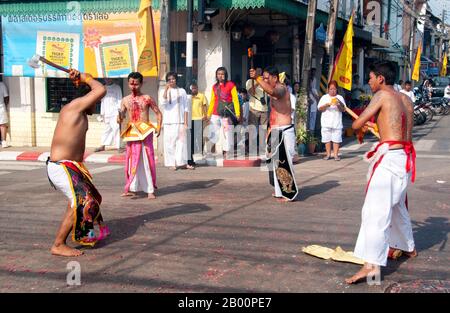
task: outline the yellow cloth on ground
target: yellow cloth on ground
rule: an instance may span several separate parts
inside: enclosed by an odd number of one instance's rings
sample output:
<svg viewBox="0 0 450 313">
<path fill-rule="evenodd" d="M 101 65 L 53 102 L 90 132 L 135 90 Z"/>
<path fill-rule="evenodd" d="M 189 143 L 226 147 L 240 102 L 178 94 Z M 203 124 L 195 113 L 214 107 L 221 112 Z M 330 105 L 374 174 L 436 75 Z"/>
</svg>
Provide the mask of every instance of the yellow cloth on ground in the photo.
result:
<svg viewBox="0 0 450 313">
<path fill-rule="evenodd" d="M 317 245 L 311 245 L 303 248 L 302 247 L 302 251 L 307 254 L 315 256 L 326 260 L 331 259 L 335 261 L 353 263 L 357 264 L 364 265 L 364 261 L 354 256 L 352 251 L 347 252 L 343 250 L 340 246 L 337 246 L 335 250 L 325 247 Z"/>
<path fill-rule="evenodd" d="M 146 123 L 147 122 L 138 122 L 134 123 L 128 123 L 127 127 L 125 129 L 121 134 L 121 136 L 125 142 L 128 141 L 139 141 L 143 140 L 151 133 L 155 131 L 156 127 L 150 122 Z"/>
</svg>

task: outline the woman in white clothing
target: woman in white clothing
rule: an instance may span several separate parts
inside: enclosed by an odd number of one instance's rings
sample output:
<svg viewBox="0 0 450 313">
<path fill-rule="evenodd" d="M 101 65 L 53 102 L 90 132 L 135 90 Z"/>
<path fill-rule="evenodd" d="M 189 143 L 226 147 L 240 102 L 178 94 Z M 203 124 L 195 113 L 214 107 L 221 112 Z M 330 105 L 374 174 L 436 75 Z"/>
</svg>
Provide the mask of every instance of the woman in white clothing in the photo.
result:
<svg viewBox="0 0 450 313">
<path fill-rule="evenodd" d="M 331 141 L 333 144 L 333 150 L 334 160 L 340 161 L 340 158 L 338 154 L 340 144 L 342 141 L 342 130 L 343 126 L 342 121 L 342 114 L 345 110 L 346 105 L 343 97 L 337 94 L 337 82 L 333 79 L 328 86 L 328 93 L 321 97 L 317 108 L 322 112 L 321 117 L 321 128 L 322 142 L 325 143 L 326 153 L 324 160 L 329 160 L 331 157 Z"/>
<path fill-rule="evenodd" d="M 164 132 L 163 136 L 164 150 L 164 162 L 166 167 L 170 167 L 172 170 L 176 170 L 180 168 L 194 169 L 195 168 L 187 163 L 188 156 L 187 153 L 187 142 L 188 116 L 189 109 L 187 102 L 187 95 L 185 90 L 177 86 L 177 74 L 174 72 L 168 72 L 166 75 L 166 87 L 160 96 L 160 104 L 164 107 L 163 116 L 163 122 Z"/>
</svg>

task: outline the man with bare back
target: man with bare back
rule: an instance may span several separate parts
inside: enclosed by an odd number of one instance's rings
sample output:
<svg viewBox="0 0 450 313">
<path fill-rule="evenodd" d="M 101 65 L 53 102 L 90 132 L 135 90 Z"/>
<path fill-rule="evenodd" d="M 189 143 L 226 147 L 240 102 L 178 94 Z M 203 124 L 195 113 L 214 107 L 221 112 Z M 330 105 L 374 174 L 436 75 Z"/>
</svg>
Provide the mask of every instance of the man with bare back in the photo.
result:
<svg viewBox="0 0 450 313">
<path fill-rule="evenodd" d="M 374 95 L 368 107 L 353 123 L 353 129 L 368 128 L 376 126 L 369 121 L 371 117 L 376 116 L 380 136 L 380 140 L 366 155 L 366 159 L 370 162 L 365 200 L 362 210 L 362 222 L 355 248 L 354 255 L 366 262 L 361 270 L 351 277 L 346 279 L 347 284 L 355 283 L 363 279 L 373 279 L 380 276 L 380 266 L 386 266 L 388 257 L 395 258 L 402 253 L 410 257 L 417 256 L 412 232 L 412 228 L 407 206 L 407 197 L 406 192 L 409 179 L 414 183 L 415 175 L 415 152 L 412 142 L 413 108 L 411 101 L 408 96 L 394 90 L 393 86 L 396 76 L 396 66 L 390 62 L 383 61 L 375 63 L 370 67 L 369 84 Z"/>
<path fill-rule="evenodd" d="M 128 83 L 131 94 L 122 99 L 120 113 L 118 117 L 118 123 L 121 124 L 125 114 L 128 113 L 128 125 L 121 135 L 123 140 L 127 142 L 125 164 L 125 170 L 126 182 L 124 190 L 123 197 L 134 196 L 136 192 L 143 191 L 147 193 L 149 199 L 155 199 L 154 191 L 156 188 L 156 169 L 155 156 L 153 144 L 153 132 L 159 137 L 162 119 L 162 115 L 156 103 L 149 95 L 145 95 L 141 93 L 141 89 L 143 82 L 143 76 L 138 72 L 133 72 L 128 75 Z M 157 126 L 153 125 L 149 119 L 149 108 L 155 113 L 157 120 Z"/>
<path fill-rule="evenodd" d="M 94 112 L 96 103 L 100 101 L 106 92 L 105 87 L 99 82 L 92 78 L 90 74 L 81 73 L 71 68 L 69 75 L 70 79 L 81 89 L 89 85 L 90 91 L 86 94 L 73 100 L 61 109 L 52 142 L 50 156 L 47 161 L 47 173 L 51 185 L 65 194 L 70 200 L 63 220 L 58 230 L 55 241 L 51 249 L 51 254 L 72 257 L 81 255 L 82 251 L 66 246 L 66 239 L 72 229 L 72 240 L 84 246 L 94 246 L 97 241 L 102 239 L 110 233 L 105 225 L 100 212 L 101 196 L 92 183 L 92 177 L 83 164 L 85 148 L 86 133 L 88 129 L 88 121 L 87 116 Z M 94 232 L 94 225 L 95 221 L 100 226 L 100 232 L 97 237 Z"/>
<path fill-rule="evenodd" d="M 271 109 L 269 119 L 269 125 L 266 150 L 268 155 L 267 163 L 269 163 L 269 180 L 275 189 L 274 197 L 283 199 L 281 201 L 294 201 L 298 193 L 292 162 L 292 155 L 290 155 L 288 147 L 290 145 L 285 141 L 295 140 L 294 126 L 291 119 L 291 109 L 290 94 L 285 85 L 279 81 L 279 71 L 274 67 L 267 67 L 263 72 L 263 76 L 258 76 L 255 69 L 250 69 L 250 78 L 255 80 L 258 85 L 270 96 L 270 103 Z"/>
</svg>

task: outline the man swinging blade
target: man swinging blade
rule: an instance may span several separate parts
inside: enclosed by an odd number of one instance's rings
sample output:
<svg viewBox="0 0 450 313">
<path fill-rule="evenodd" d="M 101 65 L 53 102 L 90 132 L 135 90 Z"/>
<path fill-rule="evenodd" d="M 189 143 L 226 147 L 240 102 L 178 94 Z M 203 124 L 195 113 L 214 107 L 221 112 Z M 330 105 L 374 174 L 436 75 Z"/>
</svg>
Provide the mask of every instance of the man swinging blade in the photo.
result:
<svg viewBox="0 0 450 313">
<path fill-rule="evenodd" d="M 81 251 L 67 246 L 66 240 L 71 230 L 73 241 L 85 246 L 94 246 L 96 242 L 109 235 L 109 230 L 103 223 L 100 207 L 102 199 L 100 194 L 93 184 L 91 175 L 83 164 L 85 149 L 86 133 L 88 129 L 88 116 L 94 113 L 96 104 L 106 93 L 106 88 L 89 74 L 81 73 L 74 69 L 69 69 L 69 77 L 75 85 L 80 86 L 80 90 L 87 86 L 91 89 L 86 94 L 76 98 L 66 105 L 60 111 L 51 146 L 50 156 L 47 161 L 47 172 L 49 180 L 52 186 L 59 190 L 68 197 L 69 203 L 65 215 L 57 233 L 55 241 L 51 249 L 51 254 L 72 257 L 82 255 Z M 98 236 L 94 232 L 94 223 L 98 224 L 100 229 Z"/>
<path fill-rule="evenodd" d="M 370 67 L 370 75 L 369 84 L 374 95 L 369 105 L 352 124 L 353 129 L 371 126 L 367 123 L 371 117 L 377 115 L 377 123 L 379 127 L 380 141 L 366 154 L 366 158 L 370 163 L 364 204 L 362 210 L 362 219 L 361 226 L 353 255 L 364 260 L 365 264 L 356 274 L 344 280 L 349 284 L 356 283 L 363 279 L 369 280 L 374 277 L 380 277 L 380 266 L 386 266 L 387 260 L 394 250 L 401 250 L 406 256 L 413 257 L 417 256 L 412 231 L 410 217 L 408 212 L 406 191 L 409 179 L 415 181 L 415 151 L 412 143 L 413 107 L 410 99 L 405 95 L 394 90 L 393 86 L 396 75 L 396 66 L 390 62 L 383 61 L 375 63 Z"/>
<path fill-rule="evenodd" d="M 269 183 L 274 186 L 275 192 L 272 196 L 283 199 L 281 201 L 293 201 L 297 198 L 298 190 L 295 178 L 294 169 L 292 163 L 292 156 L 286 142 L 293 138 L 295 141 L 294 128 L 291 118 L 291 106 L 289 93 L 285 85 L 280 82 L 278 70 L 274 67 L 267 67 L 263 72 L 263 76 L 258 76 L 255 69 L 250 69 L 250 78 L 255 80 L 258 85 L 270 96 L 270 104 L 271 108 L 269 120 L 270 122 L 270 128 L 267 139 L 267 150 L 269 169 Z"/>
</svg>

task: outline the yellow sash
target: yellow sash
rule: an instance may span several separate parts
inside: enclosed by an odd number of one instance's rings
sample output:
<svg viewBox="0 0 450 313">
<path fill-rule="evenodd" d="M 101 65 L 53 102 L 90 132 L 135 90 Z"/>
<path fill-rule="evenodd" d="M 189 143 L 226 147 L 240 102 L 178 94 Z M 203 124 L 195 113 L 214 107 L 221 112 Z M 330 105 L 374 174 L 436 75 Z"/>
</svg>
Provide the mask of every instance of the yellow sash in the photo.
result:
<svg viewBox="0 0 450 313">
<path fill-rule="evenodd" d="M 148 135 L 155 131 L 156 127 L 150 122 L 138 122 L 132 123 L 130 122 L 125 129 L 121 134 L 123 141 L 141 141 L 145 139 Z"/>
</svg>

